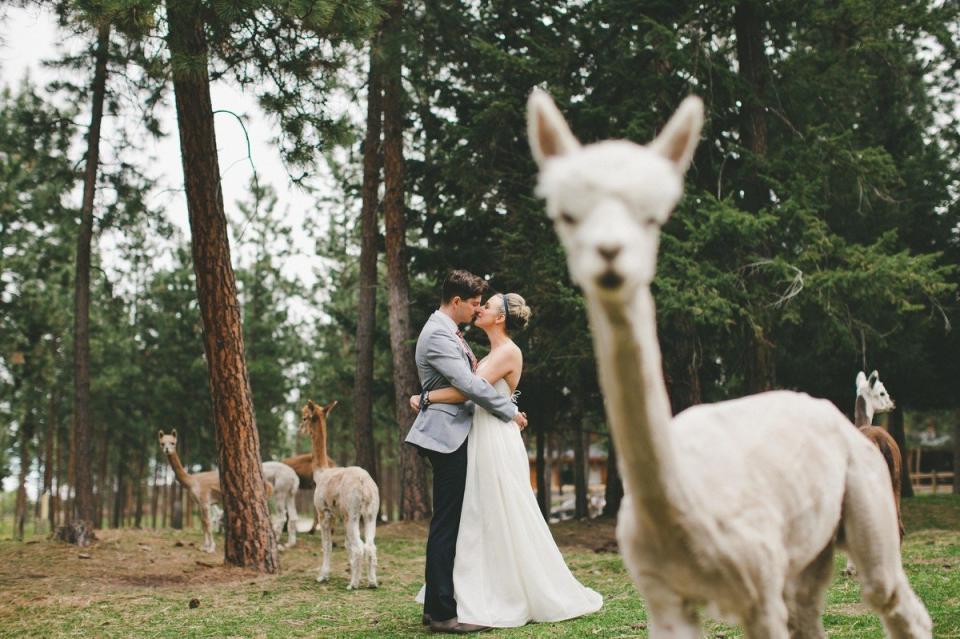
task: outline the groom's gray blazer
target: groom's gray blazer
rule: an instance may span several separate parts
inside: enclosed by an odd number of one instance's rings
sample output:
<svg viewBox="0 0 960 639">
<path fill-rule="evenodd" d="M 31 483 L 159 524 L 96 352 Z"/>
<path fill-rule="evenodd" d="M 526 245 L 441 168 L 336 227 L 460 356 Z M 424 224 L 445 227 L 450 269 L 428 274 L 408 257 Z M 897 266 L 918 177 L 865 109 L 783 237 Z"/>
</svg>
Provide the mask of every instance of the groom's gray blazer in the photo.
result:
<svg viewBox="0 0 960 639">
<path fill-rule="evenodd" d="M 422 448 L 442 453 L 449 453 L 458 449 L 466 439 L 472 423 L 473 401 L 502 420 L 511 420 L 518 410 L 509 397 L 500 394 L 489 382 L 471 372 L 470 360 L 457 334 L 457 326 L 450 317 L 439 311 L 435 311 L 424 325 L 417 342 L 415 359 L 422 388 L 426 391 L 453 386 L 471 400 L 462 404 L 432 404 L 420 411 L 406 438 L 405 442 Z"/>
</svg>

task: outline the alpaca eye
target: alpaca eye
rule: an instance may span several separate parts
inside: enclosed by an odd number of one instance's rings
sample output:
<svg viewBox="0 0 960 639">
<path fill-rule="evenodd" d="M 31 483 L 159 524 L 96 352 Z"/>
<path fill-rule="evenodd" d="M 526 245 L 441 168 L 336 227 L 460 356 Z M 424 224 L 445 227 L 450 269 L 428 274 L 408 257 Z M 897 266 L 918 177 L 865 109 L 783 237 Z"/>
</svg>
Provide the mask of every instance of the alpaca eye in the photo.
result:
<svg viewBox="0 0 960 639">
<path fill-rule="evenodd" d="M 645 221 L 645 226 L 648 228 L 655 228 L 659 226 L 656 220 L 654 219 L 649 219 Z"/>
<path fill-rule="evenodd" d="M 565 223 L 569 225 L 574 225 L 577 220 L 570 214 L 565 212 L 561 212 L 560 219 Z"/>
</svg>

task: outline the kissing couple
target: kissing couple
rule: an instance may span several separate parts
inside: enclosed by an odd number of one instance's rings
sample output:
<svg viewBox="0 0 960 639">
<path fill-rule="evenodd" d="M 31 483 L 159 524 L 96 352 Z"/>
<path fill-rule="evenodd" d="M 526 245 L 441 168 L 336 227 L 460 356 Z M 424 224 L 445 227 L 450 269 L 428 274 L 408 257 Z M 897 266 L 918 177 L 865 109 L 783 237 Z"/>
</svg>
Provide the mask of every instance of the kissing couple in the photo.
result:
<svg viewBox="0 0 960 639">
<path fill-rule="evenodd" d="M 528 423 L 513 401 L 522 373 L 523 353 L 510 336 L 525 327 L 531 312 L 524 299 L 516 293 L 492 294 L 481 304 L 488 287 L 484 279 L 462 269 L 449 272 L 442 286 L 441 305 L 430 317 L 418 337 L 416 359 L 422 392 L 409 400 L 419 413 L 405 440 L 428 458 L 433 470 L 433 513 L 426 549 L 425 585 L 416 599 L 423 604 L 423 621 L 434 632 L 465 634 L 500 627 L 516 627 L 531 622 L 561 621 L 597 611 L 602 605 L 602 596 L 580 584 L 568 569 L 539 508 L 530 484 L 528 454 L 520 432 Z M 490 343 L 490 353 L 478 362 L 459 327 L 472 322 L 486 333 Z"/>
</svg>

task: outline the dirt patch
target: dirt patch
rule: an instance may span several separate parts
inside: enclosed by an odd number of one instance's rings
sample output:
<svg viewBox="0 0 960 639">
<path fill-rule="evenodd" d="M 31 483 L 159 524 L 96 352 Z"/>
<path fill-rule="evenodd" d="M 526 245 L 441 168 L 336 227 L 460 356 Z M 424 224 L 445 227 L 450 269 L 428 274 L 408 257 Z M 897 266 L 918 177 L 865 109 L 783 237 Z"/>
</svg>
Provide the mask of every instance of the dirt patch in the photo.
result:
<svg viewBox="0 0 960 639">
<path fill-rule="evenodd" d="M 616 524 L 614 518 L 600 518 L 592 520 L 560 522 L 551 526 L 551 531 L 559 546 L 576 547 L 591 550 L 595 552 L 617 552 L 615 533 Z"/>
<path fill-rule="evenodd" d="M 145 575 L 124 575 L 113 580 L 115 584 L 143 587 L 161 587 L 173 585 L 181 585 L 187 583 L 190 579 L 185 575 L 151 574 Z"/>
</svg>

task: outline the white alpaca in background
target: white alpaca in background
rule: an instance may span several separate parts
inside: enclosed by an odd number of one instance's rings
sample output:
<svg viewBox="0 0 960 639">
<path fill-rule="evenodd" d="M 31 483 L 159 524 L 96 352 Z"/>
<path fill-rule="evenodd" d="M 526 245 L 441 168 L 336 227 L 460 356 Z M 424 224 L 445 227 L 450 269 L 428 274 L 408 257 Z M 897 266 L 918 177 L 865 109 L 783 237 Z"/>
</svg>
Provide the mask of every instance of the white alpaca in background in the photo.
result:
<svg viewBox="0 0 960 639">
<path fill-rule="evenodd" d="M 648 606 L 650 637 L 695 638 L 701 633 L 697 609 L 706 604 L 710 613 L 743 625 L 748 638 L 826 637 L 821 621 L 835 542 L 846 548 L 859 568 L 864 600 L 880 614 L 890 637 L 930 638 L 932 625 L 925 608 L 910 588 L 901 565 L 896 516 L 883 461 L 877 451 L 831 403 L 802 394 L 779 391 L 689 409 L 672 418 L 662 372 L 651 283 L 654 277 L 660 230 L 681 196 L 683 175 L 690 164 L 704 120 L 700 99 L 687 98 L 661 133 L 647 148 L 625 141 L 607 141 L 581 147 L 547 94 L 535 90 L 528 103 L 529 138 L 540 171 L 537 193 L 544 198 L 567 256 L 570 274 L 585 294 L 608 420 L 617 451 L 625 491 L 616 531 L 623 558 Z"/>
<path fill-rule="evenodd" d="M 299 518 L 296 507 L 296 495 L 299 488 L 300 480 L 293 468 L 283 462 L 269 461 L 263 463 L 263 472 L 264 478 L 273 488 L 273 497 L 275 501 L 276 507 L 280 514 L 274 521 L 274 530 L 277 537 L 281 534 L 284 522 L 287 526 L 288 540 L 284 548 L 291 548 L 296 544 L 297 526 Z"/>
</svg>

